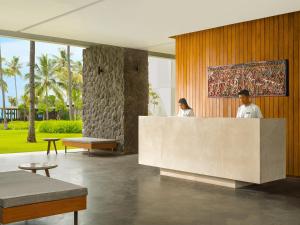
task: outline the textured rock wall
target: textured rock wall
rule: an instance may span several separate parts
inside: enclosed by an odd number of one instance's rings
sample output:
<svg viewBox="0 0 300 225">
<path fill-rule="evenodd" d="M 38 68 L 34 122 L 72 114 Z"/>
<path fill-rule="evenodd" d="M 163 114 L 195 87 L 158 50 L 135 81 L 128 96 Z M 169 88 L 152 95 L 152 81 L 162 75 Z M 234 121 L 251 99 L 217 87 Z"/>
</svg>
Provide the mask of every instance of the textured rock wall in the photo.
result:
<svg viewBox="0 0 300 225">
<path fill-rule="evenodd" d="M 123 57 L 124 53 L 123 48 L 103 46 L 97 46 L 99 47 L 94 47 L 84 50 L 83 59 L 83 113 L 84 135 L 89 137 L 104 138 L 115 138 L 119 140 L 121 144 L 120 148 L 123 148 L 124 138 L 124 122 L 123 124 L 124 116 L 124 80 L 122 74 L 123 74 L 124 62 Z"/>
<path fill-rule="evenodd" d="M 125 49 L 124 66 L 124 75 L 125 81 L 124 88 L 125 96 L 124 117 L 125 151 L 134 153 L 137 152 L 138 146 L 138 115 L 148 115 L 148 98 L 149 94 L 148 73 L 148 53 L 144 51 L 139 51 L 131 49 Z"/>
<path fill-rule="evenodd" d="M 119 142 L 118 150 L 130 153 L 134 153 L 138 151 L 138 115 L 147 115 L 148 99 L 148 55 L 146 51 L 122 48 L 118 47 L 101 45 L 85 49 L 83 55 L 83 112 L 84 136 L 103 138 L 116 138 Z"/>
</svg>

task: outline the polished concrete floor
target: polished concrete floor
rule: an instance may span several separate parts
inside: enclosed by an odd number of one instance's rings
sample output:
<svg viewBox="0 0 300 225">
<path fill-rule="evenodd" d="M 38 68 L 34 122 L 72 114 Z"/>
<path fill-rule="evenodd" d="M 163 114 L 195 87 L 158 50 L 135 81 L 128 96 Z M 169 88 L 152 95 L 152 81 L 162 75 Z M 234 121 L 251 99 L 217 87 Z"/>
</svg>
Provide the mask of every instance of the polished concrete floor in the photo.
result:
<svg viewBox="0 0 300 225">
<path fill-rule="evenodd" d="M 0 171 L 16 170 L 18 163 L 52 161 L 58 163 L 59 167 L 50 171 L 52 177 L 88 187 L 89 191 L 88 200 L 88 210 L 79 213 L 79 220 L 81 225 L 296 225 L 300 225 L 300 179 L 292 178 L 259 186 L 254 185 L 246 188 L 236 190 L 212 185 L 196 183 L 173 178 L 159 177 L 159 169 L 137 165 L 137 155 L 119 156 L 102 153 L 89 157 L 81 152 L 64 154 L 60 152 L 56 157 L 53 152 L 48 158 L 44 152 L 37 153 L 6 155 L 0 155 Z M 41 225 L 73 225 L 73 214 L 61 215 L 14 224 Z"/>
</svg>

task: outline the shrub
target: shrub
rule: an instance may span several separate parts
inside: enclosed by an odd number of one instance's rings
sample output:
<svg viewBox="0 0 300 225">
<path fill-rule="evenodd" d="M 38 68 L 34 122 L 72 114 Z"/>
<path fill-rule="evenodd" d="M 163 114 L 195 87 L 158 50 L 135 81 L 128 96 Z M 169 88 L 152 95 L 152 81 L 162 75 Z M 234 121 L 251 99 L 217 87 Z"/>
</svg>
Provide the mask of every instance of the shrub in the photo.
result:
<svg viewBox="0 0 300 225">
<path fill-rule="evenodd" d="M 13 130 L 26 130 L 28 129 L 28 125 L 29 125 L 27 121 L 11 121 L 13 122 L 9 122 L 8 125 L 8 129 Z"/>
<path fill-rule="evenodd" d="M 38 131 L 42 133 L 82 133 L 82 121 L 72 121 L 54 120 L 50 120 L 48 121 L 42 121 L 39 126 Z"/>
<path fill-rule="evenodd" d="M 12 121 L 8 123 L 8 129 L 13 130 L 24 130 L 28 129 L 29 123 L 26 121 Z"/>
<path fill-rule="evenodd" d="M 8 121 L 8 129 L 11 130 L 27 130 L 29 125 L 29 122 L 27 121 Z M 0 130 L 4 130 L 3 121 L 1 125 L 0 123 Z M 39 123 L 37 120 L 35 123 L 36 128 L 38 127 Z"/>
</svg>

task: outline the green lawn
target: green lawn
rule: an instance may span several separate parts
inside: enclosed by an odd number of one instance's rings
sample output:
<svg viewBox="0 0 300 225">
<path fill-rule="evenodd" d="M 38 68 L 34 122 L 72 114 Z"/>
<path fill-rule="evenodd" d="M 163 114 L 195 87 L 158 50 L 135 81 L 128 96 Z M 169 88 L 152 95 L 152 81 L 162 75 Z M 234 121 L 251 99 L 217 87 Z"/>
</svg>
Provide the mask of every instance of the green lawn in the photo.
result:
<svg viewBox="0 0 300 225">
<path fill-rule="evenodd" d="M 47 142 L 43 141 L 43 138 L 49 138 L 53 137 L 58 138 L 76 137 L 80 137 L 83 135 L 79 133 L 72 134 L 68 133 L 40 133 L 38 132 L 36 133 L 37 143 L 27 143 L 26 138 L 27 140 L 27 130 L 0 130 L 0 154 L 9 153 L 29 152 L 40 151 L 46 151 L 47 147 Z M 64 149 L 64 146 L 62 146 L 62 142 L 58 140 L 57 145 L 57 149 Z M 53 145 L 51 146 L 52 148 L 50 149 L 53 149 Z"/>
</svg>

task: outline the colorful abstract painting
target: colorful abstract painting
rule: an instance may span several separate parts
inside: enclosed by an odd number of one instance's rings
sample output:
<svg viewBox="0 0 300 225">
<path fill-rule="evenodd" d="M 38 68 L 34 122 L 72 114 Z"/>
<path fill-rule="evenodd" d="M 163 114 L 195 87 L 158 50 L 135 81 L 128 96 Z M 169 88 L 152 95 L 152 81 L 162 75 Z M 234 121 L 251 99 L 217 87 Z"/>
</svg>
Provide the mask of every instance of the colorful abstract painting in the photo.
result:
<svg viewBox="0 0 300 225">
<path fill-rule="evenodd" d="M 276 61 L 265 61 L 243 64 L 208 67 L 208 97 L 237 97 L 239 91 L 243 89 L 249 89 L 251 96 L 288 96 L 288 75 L 287 60 L 278 60 Z"/>
</svg>

